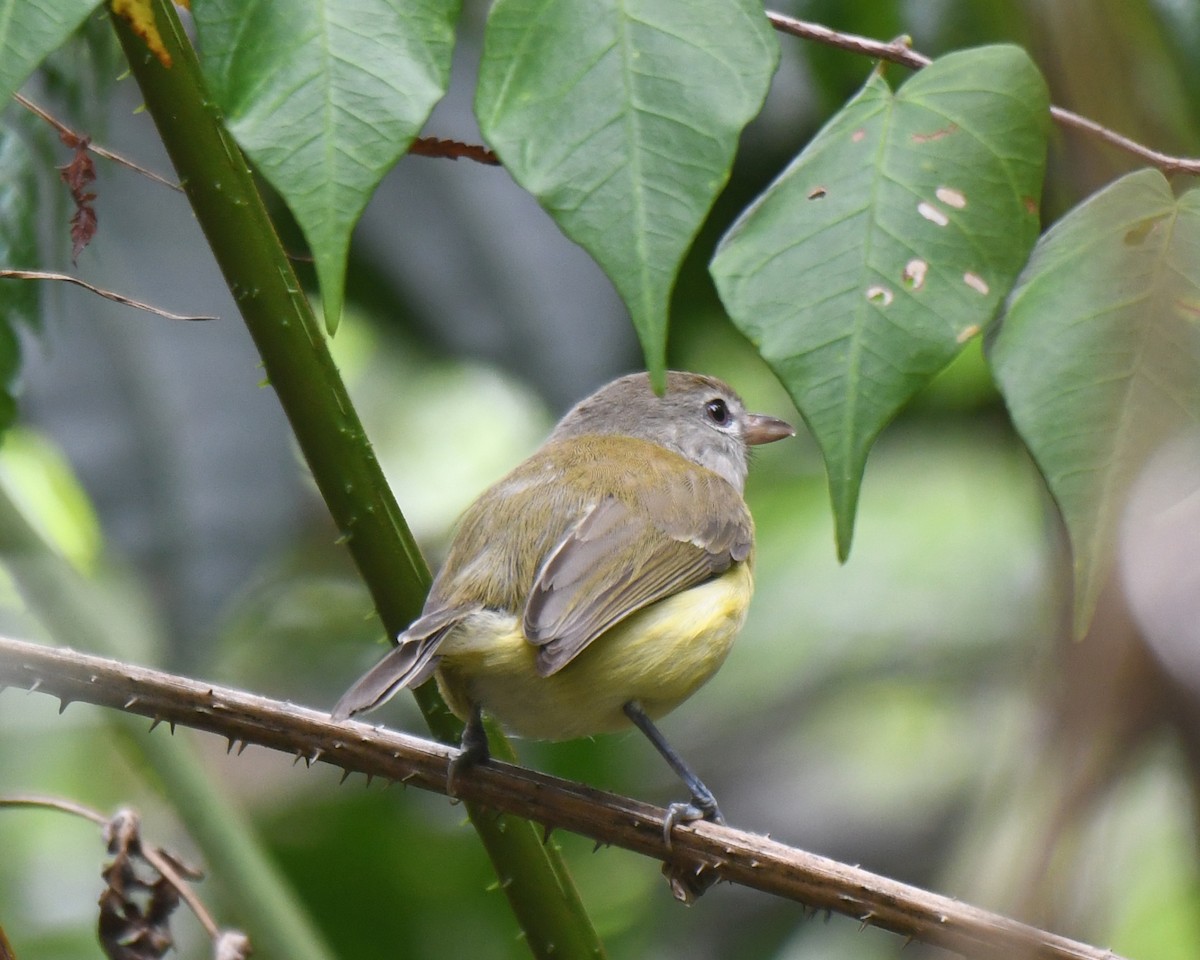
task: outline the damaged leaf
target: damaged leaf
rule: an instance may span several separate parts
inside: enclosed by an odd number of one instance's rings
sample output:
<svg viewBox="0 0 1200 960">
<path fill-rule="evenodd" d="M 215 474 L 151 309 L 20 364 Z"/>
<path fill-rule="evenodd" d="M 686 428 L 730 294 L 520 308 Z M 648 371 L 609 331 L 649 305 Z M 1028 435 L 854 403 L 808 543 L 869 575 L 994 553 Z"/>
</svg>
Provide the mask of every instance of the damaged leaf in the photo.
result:
<svg viewBox="0 0 1200 960">
<path fill-rule="evenodd" d="M 989 323 L 1024 262 L 1038 234 L 1038 209 L 1045 162 L 1048 98 L 1044 80 L 1026 53 L 1014 46 L 994 46 L 948 54 L 915 75 L 894 92 L 877 71 L 724 237 L 710 268 L 722 300 L 735 324 L 756 346 L 791 394 L 823 452 L 833 504 L 839 556 L 848 555 L 866 455 L 882 428 Z"/>
</svg>

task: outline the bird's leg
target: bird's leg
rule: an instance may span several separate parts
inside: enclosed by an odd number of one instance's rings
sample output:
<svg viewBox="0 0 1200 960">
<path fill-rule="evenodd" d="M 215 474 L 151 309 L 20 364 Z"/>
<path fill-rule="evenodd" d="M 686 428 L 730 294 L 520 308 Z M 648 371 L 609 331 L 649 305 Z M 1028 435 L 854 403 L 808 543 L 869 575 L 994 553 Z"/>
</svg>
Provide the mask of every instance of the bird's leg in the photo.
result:
<svg viewBox="0 0 1200 960">
<path fill-rule="evenodd" d="M 689 789 L 692 795 L 691 803 L 677 802 L 669 806 L 664 825 L 664 839 L 669 849 L 671 845 L 670 835 L 674 825 L 703 819 L 720 824 L 725 822 L 713 794 L 676 752 L 646 714 L 637 701 L 631 701 L 622 708 L 626 714 L 648 739 Z"/>
<path fill-rule="evenodd" d="M 474 704 L 464 727 L 460 743 L 460 752 L 449 764 L 447 791 L 451 797 L 456 796 L 456 782 L 461 772 L 479 763 L 485 762 L 491 757 L 486 733 L 483 723 L 480 705 Z"/>
</svg>

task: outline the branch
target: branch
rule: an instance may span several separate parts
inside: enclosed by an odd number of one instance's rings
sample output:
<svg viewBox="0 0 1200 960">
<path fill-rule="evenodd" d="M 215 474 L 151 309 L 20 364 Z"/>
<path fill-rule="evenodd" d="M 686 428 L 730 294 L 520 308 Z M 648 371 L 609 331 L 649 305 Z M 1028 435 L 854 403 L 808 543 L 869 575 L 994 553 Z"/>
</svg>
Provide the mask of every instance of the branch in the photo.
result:
<svg viewBox="0 0 1200 960">
<path fill-rule="evenodd" d="M 1114 953 L 1081 943 L 743 831 L 704 822 L 676 827 L 669 848 L 663 837 L 664 809 L 502 762 L 492 761 L 456 774 L 455 788 L 460 799 L 544 824 L 547 829 L 561 828 L 664 861 L 671 870 L 713 870 L 719 878 L 802 903 L 816 910 L 833 911 L 908 937 L 976 957 L 1049 958 L 1053 960 L 1120 960 Z M 345 770 L 446 794 L 449 761 L 459 753 L 455 748 L 354 721 L 334 724 L 326 713 L 235 690 L 64 649 L 0 638 L 0 685 L 39 690 L 61 699 L 63 707 L 78 700 L 151 717 L 154 724 L 184 725 L 224 736 L 230 744 L 250 743 L 294 754 L 308 764 L 318 760 Z"/>
<path fill-rule="evenodd" d="M 912 49 L 907 38 L 884 42 L 852 34 L 836 31 L 822 25 L 768 11 L 767 16 L 772 26 L 778 31 L 854 53 L 898 64 L 916 70 L 928 66 L 933 60 L 929 57 Z M 1178 157 L 1147 147 L 1096 122 L 1064 108 L 1051 105 L 1050 114 L 1059 125 L 1084 132 L 1140 159 L 1166 173 L 1200 174 L 1200 159 Z"/>
<path fill-rule="evenodd" d="M 193 322 L 206 321 L 216 321 L 217 317 L 178 315 L 112 291 L 102 289 L 71 275 L 38 271 L 0 269 L 0 279 L 10 279 L 65 282 L 79 286 L 101 297 L 117 303 L 152 313 L 169 320 Z"/>
<path fill-rule="evenodd" d="M 13 98 L 28 110 L 53 127 L 59 134 L 64 144 L 72 148 L 80 146 L 98 156 L 120 164 L 158 183 L 178 192 L 183 193 L 183 187 L 143 167 L 123 156 L 92 143 L 90 138 L 73 130 L 43 108 L 19 93 L 14 93 Z"/>
</svg>

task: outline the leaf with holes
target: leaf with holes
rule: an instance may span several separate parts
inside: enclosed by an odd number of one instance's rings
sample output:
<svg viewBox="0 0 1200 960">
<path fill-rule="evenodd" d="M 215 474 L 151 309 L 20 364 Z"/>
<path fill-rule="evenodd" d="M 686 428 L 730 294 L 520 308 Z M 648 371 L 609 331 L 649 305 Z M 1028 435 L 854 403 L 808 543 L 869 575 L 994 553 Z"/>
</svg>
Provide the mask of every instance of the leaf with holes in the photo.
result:
<svg viewBox="0 0 1200 960">
<path fill-rule="evenodd" d="M 988 324 L 1036 240 L 1048 118 L 1047 90 L 1040 74 L 1024 52 L 1013 46 L 996 46 L 949 54 L 913 76 L 895 93 L 877 72 L 731 229 L 719 247 L 710 269 L 727 310 L 787 387 L 824 453 L 834 511 L 839 556 L 848 555 L 862 474 L 870 445 L 892 416 Z"/>
<path fill-rule="evenodd" d="M 312 250 L 320 283 L 327 327 L 336 328 L 344 297 L 346 259 L 352 230 L 379 181 L 408 148 L 447 86 L 459 0 L 410 0 L 402 5 L 385 0 L 250 0 L 208 0 L 195 9 L 205 76 L 236 140 L 290 207 Z"/>
<path fill-rule="evenodd" d="M 537 197 L 566 235 L 586 249 L 606 272 L 626 302 L 656 384 L 663 386 L 669 298 L 682 260 L 729 174 L 741 129 L 760 110 L 779 57 L 778 44 L 757 0 L 498 0 L 489 15 L 475 109 L 484 136 L 517 182 Z"/>
<path fill-rule="evenodd" d="M 1098 597 L 1112 570 L 1115 537 L 1132 483 L 1149 457 L 1181 432 L 1200 427 L 1200 191 L 1193 189 L 1176 200 L 1167 181 L 1158 171 L 1145 170 L 1122 178 L 1066 215 L 1039 242 L 988 345 L 988 357 L 1015 424 L 1034 457 L 1065 519 L 1072 548 L 1075 590 L 1074 621 L 1077 634 L 1085 632 Z"/>
<path fill-rule="evenodd" d="M 0 0 L 0 103 L 6 104 L 38 65 L 52 52 L 63 44 L 93 9 L 99 6 L 99 0 L 44 0 L 34 3 L 27 0 Z"/>
</svg>

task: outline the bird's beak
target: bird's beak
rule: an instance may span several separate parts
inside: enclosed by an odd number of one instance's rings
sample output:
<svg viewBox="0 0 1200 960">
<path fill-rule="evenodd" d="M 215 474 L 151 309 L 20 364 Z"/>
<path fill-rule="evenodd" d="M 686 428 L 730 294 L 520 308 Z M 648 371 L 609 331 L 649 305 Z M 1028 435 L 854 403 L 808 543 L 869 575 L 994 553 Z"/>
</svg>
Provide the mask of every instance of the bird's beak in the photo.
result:
<svg viewBox="0 0 1200 960">
<path fill-rule="evenodd" d="M 756 445 L 768 443 L 794 436 L 796 430 L 787 422 L 774 417 L 758 414 L 748 414 L 745 419 L 745 427 L 743 433 L 744 442 L 749 445 Z"/>
</svg>

